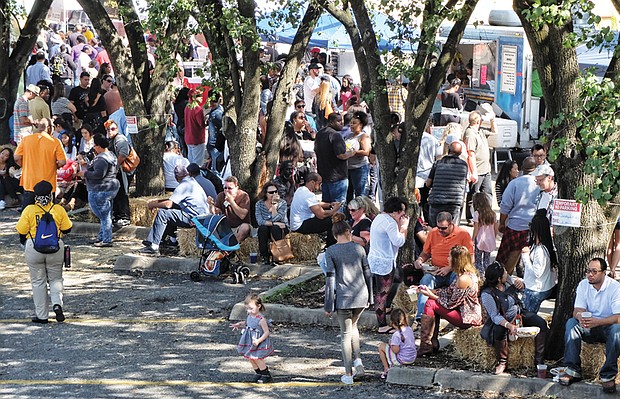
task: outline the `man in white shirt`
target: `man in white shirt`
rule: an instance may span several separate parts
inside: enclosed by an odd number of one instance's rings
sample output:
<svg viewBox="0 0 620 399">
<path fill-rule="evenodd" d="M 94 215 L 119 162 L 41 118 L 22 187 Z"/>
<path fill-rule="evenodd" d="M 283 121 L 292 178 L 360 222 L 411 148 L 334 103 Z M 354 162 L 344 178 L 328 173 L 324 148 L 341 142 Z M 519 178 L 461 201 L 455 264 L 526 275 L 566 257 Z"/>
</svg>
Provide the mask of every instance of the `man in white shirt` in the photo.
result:
<svg viewBox="0 0 620 399">
<path fill-rule="evenodd" d="M 313 101 L 315 96 L 318 91 L 321 81 L 319 76 L 320 66 L 316 63 L 311 63 L 308 68 L 308 76 L 305 78 L 303 86 L 304 92 L 305 109 L 303 110 L 307 113 L 312 113 L 312 109 Z"/>
<path fill-rule="evenodd" d="M 544 209 L 548 218 L 550 223 L 552 223 L 553 208 L 553 204 L 558 194 L 558 189 L 557 184 L 554 179 L 554 172 L 550 165 L 546 164 L 542 164 L 537 167 L 531 175 L 535 177 L 536 182 L 540 189 L 536 199 L 536 210 Z"/>
<path fill-rule="evenodd" d="M 425 221 L 429 223 L 430 216 L 429 212 L 428 199 L 430 188 L 426 187 L 425 183 L 429 176 L 434 163 L 438 159 L 442 156 L 443 149 L 437 138 L 436 138 L 429 132 L 433 127 L 432 120 L 429 119 L 425 130 L 423 133 L 421 141 L 417 166 L 416 170 L 415 187 L 419 189 L 420 195 L 420 206 L 422 209 Z"/>
<path fill-rule="evenodd" d="M 295 193 L 291 203 L 290 214 L 290 224 L 291 230 L 303 234 L 308 234 L 327 233 L 327 246 L 333 245 L 336 241 L 331 232 L 331 216 L 340 210 L 341 202 L 328 203 L 319 201 L 315 193 L 320 190 L 322 179 L 318 173 L 310 173 L 306 179 L 306 184 L 298 188 Z"/>
<path fill-rule="evenodd" d="M 599 372 L 604 393 L 614 393 L 616 389 L 615 380 L 618 370 L 617 362 L 620 354 L 620 294 L 620 283 L 607 276 L 607 262 L 602 258 L 593 258 L 589 263 L 586 270 L 586 278 L 578 284 L 574 306 L 573 317 L 566 322 L 565 335 L 564 361 L 568 380 L 568 384 L 581 379 L 581 361 L 580 357 L 581 341 L 606 343 L 605 362 Z"/>
</svg>

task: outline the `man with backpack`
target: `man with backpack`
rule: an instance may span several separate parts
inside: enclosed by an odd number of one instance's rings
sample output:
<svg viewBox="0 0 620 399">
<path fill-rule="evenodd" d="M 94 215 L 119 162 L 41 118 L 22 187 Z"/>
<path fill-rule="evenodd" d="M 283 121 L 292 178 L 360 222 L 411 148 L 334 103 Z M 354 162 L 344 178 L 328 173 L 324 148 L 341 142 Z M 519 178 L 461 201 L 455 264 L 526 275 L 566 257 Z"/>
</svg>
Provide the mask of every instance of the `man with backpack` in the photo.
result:
<svg viewBox="0 0 620 399">
<path fill-rule="evenodd" d="M 61 238 L 63 234 L 69 233 L 72 227 L 72 223 L 63 207 L 53 204 L 53 185 L 47 181 L 43 180 L 34 185 L 35 202 L 24 209 L 16 226 L 16 230 L 19 234 L 21 244 L 25 246 L 25 260 L 29 268 L 35 312 L 32 322 L 40 324 L 48 324 L 50 298 L 57 322 L 63 322 L 65 318 L 63 311 L 63 285 L 62 268 L 64 257 L 64 244 Z"/>
</svg>

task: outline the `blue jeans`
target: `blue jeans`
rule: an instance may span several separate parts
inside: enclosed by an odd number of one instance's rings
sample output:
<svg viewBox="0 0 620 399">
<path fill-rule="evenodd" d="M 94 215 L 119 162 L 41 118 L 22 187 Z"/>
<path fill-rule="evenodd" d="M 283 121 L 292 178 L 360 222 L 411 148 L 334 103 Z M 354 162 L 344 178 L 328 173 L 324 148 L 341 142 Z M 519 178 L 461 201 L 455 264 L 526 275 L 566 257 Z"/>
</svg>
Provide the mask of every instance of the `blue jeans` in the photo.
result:
<svg viewBox="0 0 620 399">
<path fill-rule="evenodd" d="M 564 363 L 567 368 L 567 373 L 574 377 L 581 377 L 581 363 L 580 359 L 581 343 L 583 341 L 590 343 L 599 342 L 606 343 L 605 362 L 600 370 L 600 378 L 603 382 L 613 380 L 618 372 L 617 360 L 620 354 L 620 324 L 615 324 L 604 326 L 591 328 L 589 331 L 580 326 L 578 320 L 574 318 L 571 318 L 566 322 L 565 335 Z"/>
<path fill-rule="evenodd" d="M 100 230 L 97 236 L 97 239 L 106 243 L 112 243 L 112 204 L 115 197 L 117 195 L 118 189 L 113 191 L 88 191 L 88 200 L 92 211 L 96 217 L 100 219 Z"/>
<path fill-rule="evenodd" d="M 349 182 L 353 187 L 354 198 L 355 197 L 369 194 L 368 193 L 368 181 L 370 170 L 370 166 L 371 165 L 367 164 L 360 167 L 361 168 L 351 169 L 348 170 L 349 178 Z"/>
<path fill-rule="evenodd" d="M 348 179 L 338 180 L 340 181 L 331 182 L 323 181 L 322 186 L 322 201 L 327 203 L 336 202 L 342 202 L 346 201 L 346 197 L 348 186 Z"/>
<path fill-rule="evenodd" d="M 166 235 L 170 235 L 176 232 L 177 227 L 183 227 L 187 228 L 192 227 L 191 217 L 177 209 L 159 209 L 147 238 L 147 241 L 155 245 L 159 246 L 165 234 Z"/>
<path fill-rule="evenodd" d="M 538 313 L 542 302 L 543 301 L 551 296 L 553 288 L 549 290 L 541 292 L 533 291 L 526 288 L 523 293 L 522 297 L 522 301 L 524 305 L 525 309 L 531 312 Z"/>
<path fill-rule="evenodd" d="M 425 273 L 420 282 L 420 285 L 424 285 L 431 289 L 446 287 L 448 286 L 457 279 L 457 275 L 453 272 L 451 272 L 445 276 L 433 275 L 434 274 Z M 423 313 L 425 305 L 428 299 L 427 295 L 418 294 L 418 311 L 416 315 L 416 319 L 420 319 Z"/>
<path fill-rule="evenodd" d="M 210 145 L 207 145 L 207 150 L 209 154 L 209 156 L 211 160 L 211 170 L 217 174 L 219 174 L 219 172 L 217 169 L 217 160 L 221 154 L 219 150 L 215 147 Z"/>
<path fill-rule="evenodd" d="M 191 163 L 195 163 L 201 166 L 204 164 L 205 154 L 206 147 L 204 143 L 196 145 L 188 145 L 188 159 Z"/>
</svg>

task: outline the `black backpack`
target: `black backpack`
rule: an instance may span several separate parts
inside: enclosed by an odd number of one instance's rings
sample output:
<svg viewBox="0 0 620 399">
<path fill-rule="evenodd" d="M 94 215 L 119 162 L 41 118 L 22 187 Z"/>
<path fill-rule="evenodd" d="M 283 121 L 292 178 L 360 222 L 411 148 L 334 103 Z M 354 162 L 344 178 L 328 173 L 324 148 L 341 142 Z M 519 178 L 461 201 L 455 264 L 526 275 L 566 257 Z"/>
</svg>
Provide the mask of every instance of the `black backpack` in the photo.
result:
<svg viewBox="0 0 620 399">
<path fill-rule="evenodd" d="M 50 211 L 45 211 L 43 207 L 36 205 L 44 211 L 44 213 L 39 220 L 34 238 L 32 238 L 35 250 L 40 253 L 49 254 L 58 252 L 60 248 L 59 243 L 59 235 L 57 226 L 52 214 L 50 212 L 54 205 L 50 209 Z"/>
</svg>

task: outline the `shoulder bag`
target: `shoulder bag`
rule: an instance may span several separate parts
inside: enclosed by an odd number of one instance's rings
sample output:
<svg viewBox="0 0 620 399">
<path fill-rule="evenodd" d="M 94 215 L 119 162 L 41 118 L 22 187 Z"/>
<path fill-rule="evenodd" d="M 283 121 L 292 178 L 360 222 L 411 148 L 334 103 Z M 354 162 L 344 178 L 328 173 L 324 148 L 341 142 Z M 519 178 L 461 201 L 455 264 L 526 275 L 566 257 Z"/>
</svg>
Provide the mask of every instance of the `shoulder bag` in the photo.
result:
<svg viewBox="0 0 620 399">
<path fill-rule="evenodd" d="M 270 246 L 270 250 L 274 261 L 283 262 L 294 258 L 291 246 L 289 237 L 287 236 L 280 240 L 274 240 L 272 235 Z"/>
</svg>

